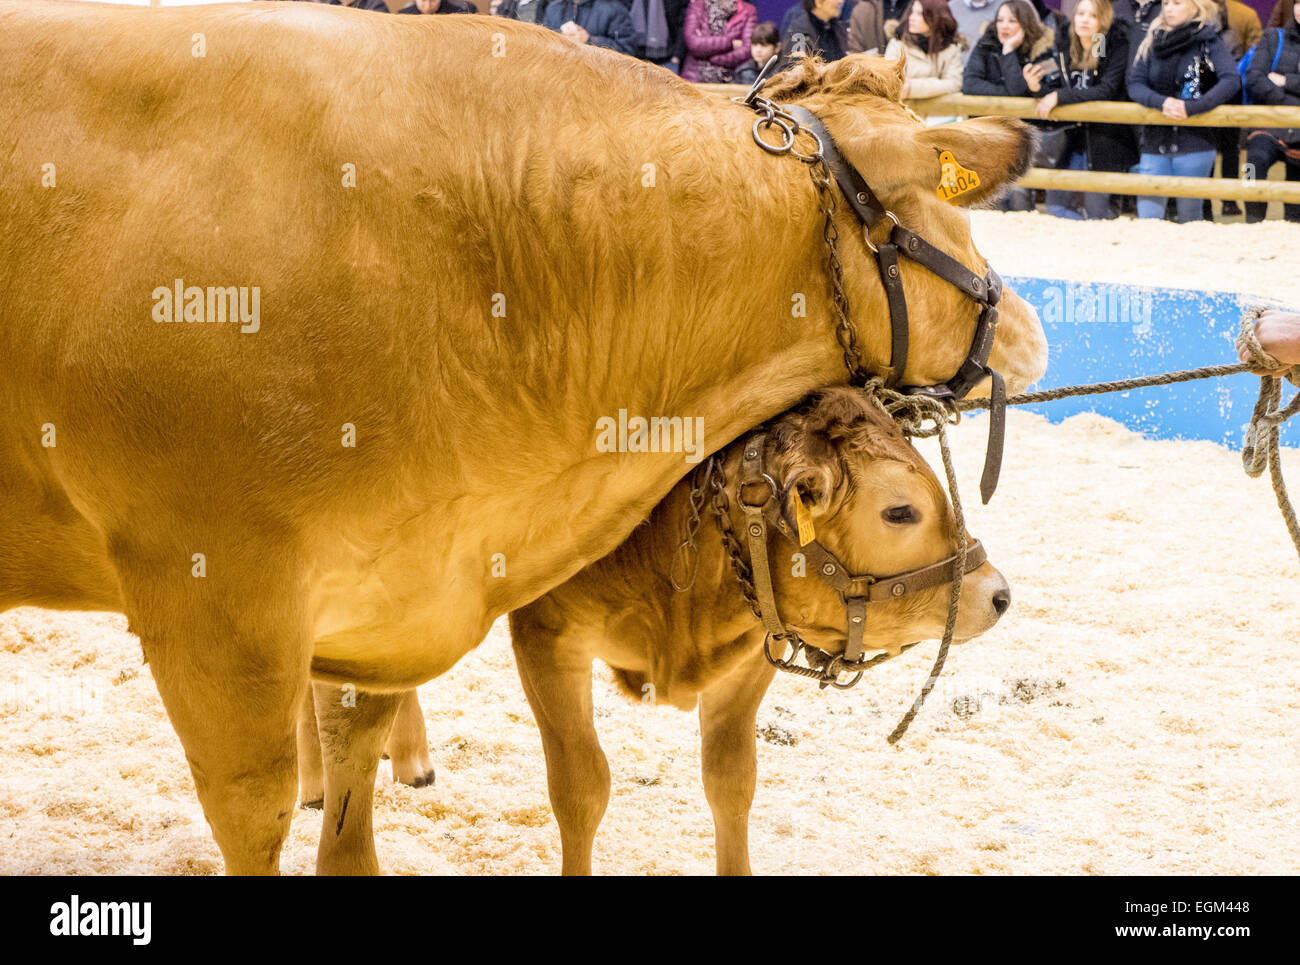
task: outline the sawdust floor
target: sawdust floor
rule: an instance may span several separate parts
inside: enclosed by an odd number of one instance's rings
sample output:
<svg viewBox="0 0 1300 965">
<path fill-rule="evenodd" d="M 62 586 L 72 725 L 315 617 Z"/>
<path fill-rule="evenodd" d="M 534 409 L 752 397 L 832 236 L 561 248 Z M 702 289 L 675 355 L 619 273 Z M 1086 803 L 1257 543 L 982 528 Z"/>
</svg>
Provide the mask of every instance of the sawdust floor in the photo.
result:
<svg viewBox="0 0 1300 965">
<path fill-rule="evenodd" d="M 1300 729 L 1300 663 L 1296 660 L 1300 573 L 1265 480 L 1247 480 L 1234 453 L 1209 443 L 1146 440 L 1103 418 L 1085 414 L 1053 426 L 1038 415 L 1014 411 L 1002 484 L 990 508 L 977 505 L 984 421 L 972 418 L 956 431 L 955 447 L 972 530 L 1011 582 L 1015 602 L 1003 622 L 979 641 L 954 649 L 945 675 L 899 748 L 883 741 L 925 677 L 938 645 L 928 644 L 881 668 L 851 693 L 827 693 L 782 674 L 760 710 L 759 783 L 751 823 L 754 870 L 765 873 L 1294 874 L 1300 871 L 1297 733 Z M 191 777 L 138 646 L 119 616 L 24 609 L 0 617 L 0 873 L 214 874 L 222 865 L 195 798 Z M 383 764 L 374 820 L 381 863 L 391 873 L 549 873 L 559 869 L 559 837 L 548 807 L 540 739 L 518 682 L 503 623 L 449 674 L 421 688 L 438 785 L 416 790 L 392 783 Z M 708 873 L 712 871 L 712 825 L 700 782 L 696 716 L 628 701 L 603 674 L 596 683 L 598 724 L 614 777 L 611 803 L 597 840 L 597 873 Z M 285 872 L 306 875 L 313 867 L 320 812 L 298 811 L 282 858 Z M 1292 480 L 1300 480 L 1300 451 L 1285 453 Z"/>
</svg>

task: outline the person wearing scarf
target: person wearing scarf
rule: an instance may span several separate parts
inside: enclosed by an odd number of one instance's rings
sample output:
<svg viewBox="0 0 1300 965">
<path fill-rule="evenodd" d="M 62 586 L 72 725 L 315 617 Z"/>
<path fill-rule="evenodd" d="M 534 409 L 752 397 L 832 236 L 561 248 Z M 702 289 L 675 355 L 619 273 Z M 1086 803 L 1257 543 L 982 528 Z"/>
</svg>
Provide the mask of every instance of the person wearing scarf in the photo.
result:
<svg viewBox="0 0 1300 965">
<path fill-rule="evenodd" d="M 1218 30 L 1218 8 L 1213 0 L 1164 0 L 1160 16 L 1153 22 L 1128 72 L 1127 86 L 1130 99 L 1178 120 L 1200 114 L 1238 98 L 1242 87 L 1237 68 Z M 1148 125 L 1139 130 L 1140 155 L 1139 174 L 1207 177 L 1211 173 L 1218 147 L 1216 131 L 1210 128 Z M 1203 219 L 1203 204 L 1200 198 L 1176 198 L 1177 221 L 1184 222 Z M 1168 199 L 1145 195 L 1137 200 L 1139 218 L 1163 218 Z"/>
<path fill-rule="evenodd" d="M 694 82 L 715 83 L 731 83 L 735 68 L 750 59 L 750 41 L 757 18 L 756 8 L 745 0 L 691 0 L 686 13 L 684 32 L 686 55 L 680 75 L 685 79 Z"/>
</svg>

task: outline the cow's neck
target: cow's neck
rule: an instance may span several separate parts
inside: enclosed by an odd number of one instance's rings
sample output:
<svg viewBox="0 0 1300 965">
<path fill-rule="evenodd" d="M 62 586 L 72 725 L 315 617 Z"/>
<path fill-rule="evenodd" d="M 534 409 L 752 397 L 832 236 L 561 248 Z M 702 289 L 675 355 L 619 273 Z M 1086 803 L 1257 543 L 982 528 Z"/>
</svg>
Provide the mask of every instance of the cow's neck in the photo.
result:
<svg viewBox="0 0 1300 965">
<path fill-rule="evenodd" d="M 631 612 L 642 611 L 640 639 L 619 641 L 621 645 L 634 644 L 641 652 L 642 669 L 655 688 L 656 700 L 691 710 L 699 694 L 745 661 L 756 657 L 763 640 L 760 622 L 746 602 L 722 542 L 708 494 L 695 537 L 695 559 L 688 577 L 680 549 L 683 522 L 689 517 L 690 479 L 680 482 L 654 510 L 647 526 L 637 528 L 609 560 L 598 564 L 585 575 L 600 582 L 605 593 L 613 586 L 622 587 L 627 596 L 621 605 Z M 620 576 L 635 572 L 638 580 L 606 579 L 612 570 Z M 727 468 L 729 479 L 733 479 L 739 460 L 731 459 Z M 690 584 L 683 590 L 673 589 L 673 578 Z M 596 654 L 617 666 L 616 655 Z"/>
<path fill-rule="evenodd" d="M 616 202 L 580 216 L 589 250 L 576 249 L 551 273 L 535 272 L 507 298 L 510 308 L 513 359 L 491 390 L 505 390 L 512 402 L 499 432 L 515 439 L 515 452 L 544 451 L 561 471 L 503 480 L 499 462 L 477 467 L 496 490 L 497 518 L 529 520 L 504 549 L 518 564 L 511 579 L 489 587 L 494 614 L 521 605 L 617 545 L 703 454 L 719 449 L 753 426 L 787 409 L 817 387 L 844 383 L 848 378 L 827 295 L 822 225 L 805 167 L 791 158 L 768 157 L 752 144 L 750 118 L 707 103 L 708 118 L 677 117 L 671 125 L 650 115 L 652 132 L 630 128 L 618 141 L 591 147 L 607 159 L 602 178 L 639 185 L 610 195 Z M 637 418 L 681 418 L 703 426 L 705 443 L 693 462 L 679 452 L 598 452 L 598 426 Z M 745 162 L 745 191 L 736 191 L 737 164 L 679 163 L 721 126 L 741 151 L 754 150 L 753 163 Z M 638 179 L 646 157 L 660 161 L 658 186 L 641 188 Z M 527 399 L 555 399 L 553 410 L 539 411 L 518 404 Z M 720 210 L 709 199 L 747 198 L 745 207 Z M 748 241 L 764 230 L 771 235 L 766 251 Z M 888 340 L 862 331 L 864 348 Z M 472 368 L 492 372 L 494 364 L 485 358 Z"/>
</svg>

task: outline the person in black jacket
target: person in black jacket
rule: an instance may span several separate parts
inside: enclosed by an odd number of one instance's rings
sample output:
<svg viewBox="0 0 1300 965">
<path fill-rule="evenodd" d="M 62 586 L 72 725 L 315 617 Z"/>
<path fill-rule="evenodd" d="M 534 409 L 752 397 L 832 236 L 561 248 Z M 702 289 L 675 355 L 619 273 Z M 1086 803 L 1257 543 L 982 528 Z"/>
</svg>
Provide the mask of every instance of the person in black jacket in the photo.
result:
<svg viewBox="0 0 1300 965">
<path fill-rule="evenodd" d="M 546 0 L 490 0 L 490 15 L 531 23 L 541 23 L 546 5 Z"/>
<path fill-rule="evenodd" d="M 1032 94 L 1027 77 L 1036 76 L 1043 64 L 1053 62 L 1053 35 L 1042 24 L 1032 4 L 1024 0 L 1006 0 L 997 9 L 995 20 L 985 27 L 964 68 L 962 92 L 966 94 L 1027 97 Z M 1011 188 L 994 205 L 1000 210 L 1033 211 L 1034 207 L 1032 191 L 1024 188 Z"/>
<path fill-rule="evenodd" d="M 1279 105 L 1300 106 L 1300 4 L 1292 3 L 1291 16 L 1285 26 L 1265 29 L 1252 57 L 1244 82 L 1254 102 L 1261 105 Z M 1247 162 L 1256 179 L 1264 180 L 1275 163 L 1284 161 L 1287 181 L 1300 181 L 1300 130 L 1294 129 L 1252 130 L 1247 136 Z M 1267 202 L 1246 202 L 1246 221 L 1252 223 L 1263 220 L 1267 211 Z M 1300 205 L 1288 204 L 1283 207 L 1286 221 L 1300 221 Z"/>
<path fill-rule="evenodd" d="M 400 14 L 418 15 L 423 14 L 472 14 L 477 13 L 476 8 L 471 4 L 462 0 L 416 0 L 396 12 Z"/>
<path fill-rule="evenodd" d="M 1033 93 L 1039 100 L 1036 113 L 1045 120 L 1056 106 L 1091 101 L 1125 101 L 1125 75 L 1129 60 L 1128 25 L 1116 19 L 1110 0 L 1077 0 L 1070 23 L 1059 23 L 1055 43 L 1060 69 L 1043 76 L 1041 67 L 1025 75 Z M 1136 151 L 1127 126 L 1089 123 L 1071 128 L 1060 167 L 1077 170 L 1125 172 L 1136 162 Z M 1083 216 L 1073 207 L 1073 192 L 1050 190 L 1046 193 L 1046 211 L 1063 218 L 1113 219 L 1114 213 L 1110 194 L 1088 193 L 1083 194 Z"/>
<path fill-rule="evenodd" d="M 793 8 L 782 34 L 780 69 L 785 70 L 797 57 L 814 54 L 829 62 L 841 59 L 848 53 L 848 26 L 840 16 L 845 0 L 802 0 L 801 6 Z"/>
<path fill-rule="evenodd" d="M 343 0 L 325 0 L 327 5 L 349 6 L 355 9 L 361 9 L 379 12 L 389 12 L 388 7 L 383 0 L 352 0 L 352 2 L 343 2 Z"/>
<path fill-rule="evenodd" d="M 607 48 L 632 56 L 637 54 L 634 28 L 628 9 L 618 0 L 549 0 L 542 14 L 541 24 L 577 44 L 588 44 Z"/>
<path fill-rule="evenodd" d="M 1162 11 L 1142 42 L 1126 79 L 1130 98 L 1175 120 L 1197 115 L 1232 100 L 1240 94 L 1241 80 L 1217 26 L 1218 10 L 1214 0 L 1164 0 Z M 1206 177 L 1211 173 L 1217 150 L 1217 136 L 1212 128 L 1149 125 L 1140 129 L 1140 174 Z M 1184 222 L 1203 219 L 1202 200 L 1181 197 L 1176 201 L 1177 221 Z M 1138 217 L 1163 218 L 1168 199 L 1144 196 L 1137 200 Z"/>
<path fill-rule="evenodd" d="M 962 90 L 963 94 L 1028 97 L 1032 94 L 1024 73 L 1029 65 L 1050 61 L 1053 56 L 1053 36 L 1042 24 L 1032 5 L 1025 0 L 1006 0 L 998 8 L 995 21 L 984 29 L 965 67 Z"/>
</svg>

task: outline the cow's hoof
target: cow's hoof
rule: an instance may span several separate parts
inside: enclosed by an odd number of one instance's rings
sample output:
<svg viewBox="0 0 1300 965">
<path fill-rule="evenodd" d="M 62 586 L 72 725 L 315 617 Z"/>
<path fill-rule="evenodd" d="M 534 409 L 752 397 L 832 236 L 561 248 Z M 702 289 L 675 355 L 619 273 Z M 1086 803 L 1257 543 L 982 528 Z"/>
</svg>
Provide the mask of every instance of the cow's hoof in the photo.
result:
<svg viewBox="0 0 1300 965">
<path fill-rule="evenodd" d="M 323 810 L 323 797 L 319 797 L 311 800 L 301 802 L 299 806 L 302 809 Z"/>
<path fill-rule="evenodd" d="M 431 767 L 427 770 L 412 775 L 402 776 L 395 775 L 395 780 L 399 782 L 415 788 L 432 787 L 435 785 L 436 777 L 436 771 Z"/>
</svg>

